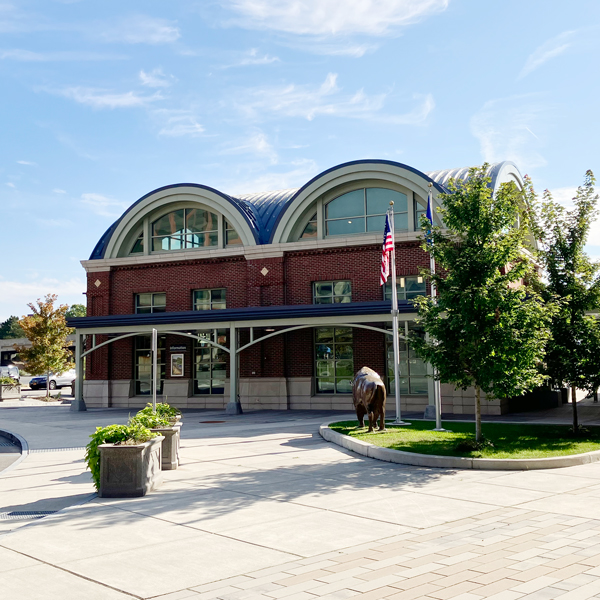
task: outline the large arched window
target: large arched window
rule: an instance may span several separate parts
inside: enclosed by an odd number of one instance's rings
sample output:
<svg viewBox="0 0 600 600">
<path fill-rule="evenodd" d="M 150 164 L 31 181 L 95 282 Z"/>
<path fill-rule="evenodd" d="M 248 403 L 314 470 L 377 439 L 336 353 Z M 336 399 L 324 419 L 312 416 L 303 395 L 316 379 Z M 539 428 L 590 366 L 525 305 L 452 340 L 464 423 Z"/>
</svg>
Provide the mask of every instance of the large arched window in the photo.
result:
<svg viewBox="0 0 600 600">
<path fill-rule="evenodd" d="M 152 242 L 151 247 L 153 251 L 167 251 L 218 246 L 218 237 L 219 219 L 217 215 L 206 210 L 194 208 L 184 208 L 169 213 L 154 221 L 151 228 Z"/>
<path fill-rule="evenodd" d="M 370 232 L 382 232 L 384 228 L 385 214 L 390 206 L 390 201 L 394 201 L 394 222 L 396 231 L 408 231 L 408 200 L 406 194 L 394 190 L 383 188 L 363 188 L 348 192 L 332 200 L 325 205 L 325 236 L 356 234 Z"/>
</svg>

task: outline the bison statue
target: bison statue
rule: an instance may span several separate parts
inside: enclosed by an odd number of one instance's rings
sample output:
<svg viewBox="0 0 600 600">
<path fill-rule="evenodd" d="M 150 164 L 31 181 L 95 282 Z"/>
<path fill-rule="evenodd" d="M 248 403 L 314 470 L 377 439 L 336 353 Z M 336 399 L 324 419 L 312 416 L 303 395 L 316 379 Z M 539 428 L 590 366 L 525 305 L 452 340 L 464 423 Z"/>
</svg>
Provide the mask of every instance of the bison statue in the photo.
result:
<svg viewBox="0 0 600 600">
<path fill-rule="evenodd" d="M 364 418 L 367 414 L 369 421 L 369 427 L 368 432 L 372 432 L 379 417 L 379 431 L 385 430 L 385 414 L 386 392 L 384 383 L 379 375 L 373 370 L 367 367 L 362 367 L 356 374 L 352 382 L 353 396 L 353 401 L 360 427 L 364 427 Z"/>
</svg>

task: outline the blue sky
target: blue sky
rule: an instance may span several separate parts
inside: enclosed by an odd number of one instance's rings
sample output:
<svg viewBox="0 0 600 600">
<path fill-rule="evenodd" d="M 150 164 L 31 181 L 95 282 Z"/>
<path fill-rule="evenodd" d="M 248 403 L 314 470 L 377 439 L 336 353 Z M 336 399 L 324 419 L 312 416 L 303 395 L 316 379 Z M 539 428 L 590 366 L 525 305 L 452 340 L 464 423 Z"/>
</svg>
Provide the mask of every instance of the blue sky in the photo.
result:
<svg viewBox="0 0 600 600">
<path fill-rule="evenodd" d="M 178 182 L 200 182 L 230 193 L 297 187 L 323 170 L 347 160 L 377 158 L 396 160 L 425 171 L 511 159 L 532 178 L 538 192 L 548 188 L 567 203 L 589 167 L 600 175 L 599 126 L 600 3 L 596 0 L 556 0 L 484 2 L 473 0 L 232 0 L 118 2 L 81 0 L 0 0 L 0 70 L 3 83 L 0 116 L 0 204 L 4 218 L 0 235 L 0 320 L 28 312 L 26 304 L 51 291 L 67 304 L 84 302 L 85 276 L 79 261 L 88 257 L 99 237 L 130 203 L 157 187 Z M 594 225 L 589 253 L 600 258 L 600 226 Z"/>
</svg>

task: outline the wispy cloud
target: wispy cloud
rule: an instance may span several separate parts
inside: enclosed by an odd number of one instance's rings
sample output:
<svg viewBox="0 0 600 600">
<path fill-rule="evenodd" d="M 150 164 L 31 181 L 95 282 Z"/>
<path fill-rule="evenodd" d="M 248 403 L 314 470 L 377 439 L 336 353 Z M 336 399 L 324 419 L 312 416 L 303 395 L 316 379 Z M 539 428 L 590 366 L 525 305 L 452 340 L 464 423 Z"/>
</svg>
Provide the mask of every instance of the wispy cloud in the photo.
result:
<svg viewBox="0 0 600 600">
<path fill-rule="evenodd" d="M 268 54 L 260 54 L 258 48 L 253 48 L 241 54 L 239 58 L 230 64 L 225 65 L 221 68 L 227 68 L 249 66 L 256 66 L 267 65 L 281 62 L 280 58 L 276 56 L 272 56 Z"/>
<path fill-rule="evenodd" d="M 81 202 L 96 214 L 101 216 L 112 217 L 119 217 L 128 206 L 128 203 L 124 202 L 96 193 L 83 193 L 81 196 Z"/>
<path fill-rule="evenodd" d="M 545 133 L 552 109 L 536 93 L 492 100 L 488 102 L 471 118 L 470 127 L 472 134 L 479 140 L 482 156 L 485 161 L 492 163 L 504 160 L 512 160 L 522 169 L 529 170 L 546 165 L 546 158 L 540 153 L 545 144 Z"/>
<path fill-rule="evenodd" d="M 11 182 L 7 182 L 6 185 L 7 186 L 13 189 L 17 189 L 16 188 L 15 184 Z"/>
<path fill-rule="evenodd" d="M 132 44 L 149 44 L 153 45 L 162 44 L 168 44 L 177 41 L 181 36 L 180 30 L 173 21 L 141 15 L 126 18 L 106 26 L 98 35 L 97 37 L 106 42 Z"/>
<path fill-rule="evenodd" d="M 52 190 L 54 192 L 52 193 L 61 194 L 65 194 L 66 192 L 65 190 L 57 188 L 56 188 Z"/>
<path fill-rule="evenodd" d="M 20 317 L 31 312 L 27 306 L 28 303 L 33 302 L 38 298 L 42 298 L 49 293 L 54 293 L 58 295 L 60 303 L 82 303 L 84 297 L 82 295 L 86 288 L 85 278 L 71 278 L 65 281 L 64 278 L 41 276 L 37 275 L 29 280 L 24 275 L 15 281 L 8 280 L 0 276 L 0 286 L 3 292 L 0 298 L 0 322 L 12 315 Z"/>
<path fill-rule="evenodd" d="M 349 118 L 383 120 L 390 124 L 402 125 L 407 124 L 418 125 L 423 124 L 435 105 L 433 98 L 430 94 L 412 96 L 418 102 L 417 106 L 408 112 L 401 114 L 381 114 L 389 94 L 383 93 L 369 96 L 361 89 L 351 94 L 343 94 L 337 83 L 337 74 L 329 73 L 322 84 L 318 87 L 292 84 L 276 87 L 251 89 L 241 93 L 238 98 L 238 108 L 253 118 L 264 114 L 273 113 L 284 116 L 305 118 L 310 121 L 321 115 Z"/>
<path fill-rule="evenodd" d="M 143 95 L 133 91 L 121 93 L 116 93 L 101 89 L 74 86 L 58 90 L 45 90 L 70 99 L 78 103 L 87 105 L 97 109 L 105 109 L 126 108 L 147 106 L 153 102 L 163 98 L 158 91 L 152 95 Z"/>
<path fill-rule="evenodd" d="M 37 166 L 37 163 L 30 161 L 22 160 L 18 160 L 17 163 L 18 164 L 29 166 Z"/>
<path fill-rule="evenodd" d="M 416 23 L 447 8 L 450 0 L 346 0 L 342 3 L 338 0 L 308 0 L 284 2 L 280 0 L 224 0 L 223 4 L 237 15 L 236 24 L 253 29 L 265 29 L 300 35 L 344 35 L 363 34 L 380 36 L 388 34 L 402 27 Z"/>
<path fill-rule="evenodd" d="M 221 153 L 225 155 L 234 154 L 248 154 L 252 156 L 258 156 L 265 157 L 269 160 L 270 164 L 277 164 L 279 159 L 277 152 L 268 140 L 267 136 L 262 131 L 257 131 L 248 136 L 247 138 L 224 148 Z"/>
<path fill-rule="evenodd" d="M 224 182 L 219 189 L 226 189 L 229 194 L 243 194 L 269 190 L 286 189 L 299 187 L 319 172 L 317 164 L 313 159 L 300 159 L 290 163 L 278 165 L 277 169 L 270 170 L 259 175 L 254 174 L 261 168 L 256 164 L 252 163 L 247 165 L 245 170 L 252 174 L 244 173 L 244 167 L 236 175 L 236 184 L 231 188 L 231 181 Z"/>
<path fill-rule="evenodd" d="M 171 86 L 176 80 L 175 76 L 165 74 L 161 68 L 156 68 L 149 72 L 140 71 L 139 76 L 142 85 L 153 88 L 163 88 Z"/>
<path fill-rule="evenodd" d="M 159 135 L 169 137 L 197 137 L 203 134 L 205 130 L 198 120 L 194 112 L 190 110 L 166 109 L 160 109 L 152 112 L 153 117 L 160 125 Z"/>
<path fill-rule="evenodd" d="M 126 60 L 128 56 L 102 53 L 71 51 L 63 51 L 37 52 L 21 49 L 9 49 L 5 50 L 0 50 L 0 59 L 5 60 L 11 60 L 25 62 L 48 62 L 71 61 L 80 61 L 78 62 L 91 61 Z"/>
<path fill-rule="evenodd" d="M 562 54 L 572 45 L 571 42 L 576 32 L 574 31 L 566 31 L 547 41 L 538 47 L 528 58 L 517 79 L 521 79 L 550 60 Z"/>
</svg>

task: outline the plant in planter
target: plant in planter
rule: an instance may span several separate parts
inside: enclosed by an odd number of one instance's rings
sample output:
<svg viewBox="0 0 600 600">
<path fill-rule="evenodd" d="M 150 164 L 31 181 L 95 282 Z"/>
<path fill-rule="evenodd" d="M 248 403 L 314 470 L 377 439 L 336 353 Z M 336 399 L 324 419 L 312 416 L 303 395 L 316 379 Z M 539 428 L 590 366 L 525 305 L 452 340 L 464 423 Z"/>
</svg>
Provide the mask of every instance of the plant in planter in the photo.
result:
<svg viewBox="0 0 600 600">
<path fill-rule="evenodd" d="M 166 403 L 156 403 L 156 411 L 154 411 L 151 403 L 148 403 L 145 408 L 141 410 L 137 413 L 138 415 L 143 414 L 149 415 L 154 414 L 167 418 L 171 423 L 175 423 L 181 419 L 181 411 L 177 408 L 170 405 Z"/>
<path fill-rule="evenodd" d="M 168 407 L 162 410 L 162 414 L 157 411 L 154 412 L 150 404 L 133 416 L 132 422 L 136 422 L 164 437 L 162 444 L 162 462 L 161 466 L 163 470 L 168 470 L 177 469 L 179 462 L 179 452 L 180 425 L 167 415 L 172 414 L 167 409 L 173 409 L 168 405 L 161 405 Z"/>
<path fill-rule="evenodd" d="M 136 421 L 131 420 L 127 425 L 112 425 L 97 428 L 86 448 L 85 458 L 100 497 L 126 497 L 143 496 L 161 483 L 161 448 L 163 437 Z"/>
<path fill-rule="evenodd" d="M 19 383 L 10 377 L 0 377 L 0 401 L 7 399 L 20 399 L 21 388 Z"/>
</svg>

